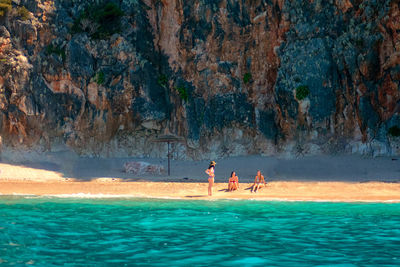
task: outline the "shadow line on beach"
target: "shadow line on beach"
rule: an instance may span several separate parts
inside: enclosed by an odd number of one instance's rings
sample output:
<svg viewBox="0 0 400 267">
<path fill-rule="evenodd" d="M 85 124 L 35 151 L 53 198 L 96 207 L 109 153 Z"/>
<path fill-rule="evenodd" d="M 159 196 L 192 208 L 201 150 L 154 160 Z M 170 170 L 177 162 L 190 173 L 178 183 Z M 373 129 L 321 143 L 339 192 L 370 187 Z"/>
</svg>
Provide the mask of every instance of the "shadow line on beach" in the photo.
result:
<svg viewBox="0 0 400 267">
<path fill-rule="evenodd" d="M 253 183 L 255 170 L 260 169 L 266 177 L 266 181 L 301 181 L 360 182 L 364 183 L 374 181 L 390 183 L 400 183 L 400 170 L 397 158 L 390 157 L 374 158 L 364 158 L 353 156 L 329 157 L 331 156 L 308 157 L 297 159 L 281 159 L 272 157 L 249 156 L 245 157 L 236 157 L 219 160 L 215 182 L 228 184 L 228 177 L 231 170 L 235 169 L 239 174 L 240 183 Z M 1 157 L 1 163 L 17 166 L 49 171 L 58 172 L 61 177 L 74 179 L 78 181 L 90 181 L 100 178 L 113 178 L 125 182 L 148 182 L 195 183 L 207 183 L 204 172 L 204 167 L 209 163 L 201 161 L 172 161 L 171 176 L 163 175 L 136 175 L 124 172 L 124 163 L 131 161 L 145 161 L 153 164 L 166 165 L 165 159 L 147 159 L 130 157 L 122 158 L 94 158 L 77 156 L 71 152 L 48 152 L 39 156 L 18 158 L 11 155 Z M 0 177 L 10 178 L 14 175 L 12 170 L 7 175 L 11 177 L 5 177 L 5 173 L 0 173 Z M 251 190 L 250 186 L 244 190 Z"/>
</svg>

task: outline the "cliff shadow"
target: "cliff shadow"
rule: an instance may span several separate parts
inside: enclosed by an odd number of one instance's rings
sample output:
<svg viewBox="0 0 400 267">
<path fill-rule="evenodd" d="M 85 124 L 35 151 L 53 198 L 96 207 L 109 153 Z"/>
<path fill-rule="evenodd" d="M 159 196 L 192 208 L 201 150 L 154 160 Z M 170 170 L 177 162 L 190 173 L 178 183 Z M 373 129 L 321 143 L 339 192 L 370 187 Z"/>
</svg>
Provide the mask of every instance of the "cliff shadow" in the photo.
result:
<svg viewBox="0 0 400 267">
<path fill-rule="evenodd" d="M 285 159 L 273 157 L 252 156 L 234 157 L 217 160 L 215 183 L 227 183 L 231 171 L 235 170 L 239 177 L 239 183 L 252 183 L 257 170 L 260 169 L 265 177 L 267 183 L 272 181 L 328 181 L 361 182 L 377 181 L 386 182 L 400 182 L 400 166 L 397 159 L 393 161 L 393 157 L 369 158 L 358 156 L 313 156 L 291 159 Z M 22 167 L 58 173 L 61 177 L 75 179 L 79 181 L 89 181 L 101 178 L 114 178 L 123 181 L 145 181 L 164 182 L 207 183 L 207 176 L 204 172 L 208 165 L 208 160 L 197 161 L 171 160 L 171 175 L 137 175 L 124 172 L 124 163 L 131 161 L 142 161 L 163 166 L 167 171 L 167 159 L 125 157 L 127 158 L 98 158 L 80 157 L 71 152 L 47 152 L 47 153 L 31 155 L 26 153 L 19 155 L 3 153 L 1 163 L 9 165 L 1 167 L 0 178 L 12 178 L 17 177 L 17 170 L 29 177 L 22 177 L 27 179 L 37 177 L 38 173 L 26 169 L 22 172 L 12 167 Z M 2 167 L 8 169 L 3 171 Z"/>
</svg>

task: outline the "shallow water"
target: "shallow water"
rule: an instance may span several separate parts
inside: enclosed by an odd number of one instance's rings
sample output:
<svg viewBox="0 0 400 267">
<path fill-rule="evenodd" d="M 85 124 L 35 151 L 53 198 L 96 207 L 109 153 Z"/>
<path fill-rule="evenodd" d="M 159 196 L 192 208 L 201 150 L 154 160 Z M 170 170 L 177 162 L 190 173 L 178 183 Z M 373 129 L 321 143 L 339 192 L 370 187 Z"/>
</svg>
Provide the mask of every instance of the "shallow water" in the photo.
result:
<svg viewBox="0 0 400 267">
<path fill-rule="evenodd" d="M 189 266 L 301 266 L 332 265 L 349 266 L 400 266 L 400 204 L 287 202 L 235 201 L 203 201 L 124 199 L 77 199 L 10 197 L 0 197 L 0 262 L 4 265 L 65 266 Z"/>
</svg>

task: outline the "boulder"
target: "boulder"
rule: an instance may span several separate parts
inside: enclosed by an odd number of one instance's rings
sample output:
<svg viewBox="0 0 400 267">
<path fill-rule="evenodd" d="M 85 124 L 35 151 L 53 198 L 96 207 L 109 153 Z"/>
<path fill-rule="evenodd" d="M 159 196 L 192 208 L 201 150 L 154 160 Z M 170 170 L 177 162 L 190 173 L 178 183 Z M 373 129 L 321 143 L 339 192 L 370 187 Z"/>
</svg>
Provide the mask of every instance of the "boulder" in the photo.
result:
<svg viewBox="0 0 400 267">
<path fill-rule="evenodd" d="M 160 165 L 152 164 L 145 162 L 129 161 L 131 162 L 126 162 L 124 165 L 124 169 L 126 173 L 130 173 L 138 175 L 141 174 L 147 174 L 158 175 L 165 174 L 165 169 L 164 167 Z"/>
</svg>

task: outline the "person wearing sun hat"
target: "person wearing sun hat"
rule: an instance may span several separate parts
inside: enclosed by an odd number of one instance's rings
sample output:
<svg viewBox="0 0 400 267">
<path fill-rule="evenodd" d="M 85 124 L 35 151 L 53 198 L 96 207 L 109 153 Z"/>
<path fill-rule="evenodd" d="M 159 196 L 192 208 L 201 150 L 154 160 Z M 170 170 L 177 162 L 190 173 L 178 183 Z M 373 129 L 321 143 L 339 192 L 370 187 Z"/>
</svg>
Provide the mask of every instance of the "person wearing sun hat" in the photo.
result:
<svg viewBox="0 0 400 267">
<path fill-rule="evenodd" d="M 211 196 L 212 196 L 212 187 L 214 183 L 214 178 L 215 176 L 214 171 L 216 163 L 215 161 L 211 161 L 207 170 L 205 171 L 208 175 L 209 176 L 208 179 L 209 184 L 208 189 L 208 195 Z"/>
</svg>

